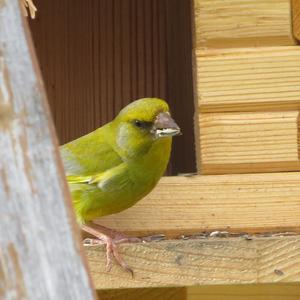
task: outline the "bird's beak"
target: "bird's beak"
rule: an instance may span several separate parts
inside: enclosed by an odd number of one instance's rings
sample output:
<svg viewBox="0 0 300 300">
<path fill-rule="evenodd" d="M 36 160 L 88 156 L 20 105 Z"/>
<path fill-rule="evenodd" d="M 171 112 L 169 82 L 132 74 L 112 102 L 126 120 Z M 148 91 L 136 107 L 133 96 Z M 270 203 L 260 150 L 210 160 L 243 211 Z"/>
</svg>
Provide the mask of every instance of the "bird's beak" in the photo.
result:
<svg viewBox="0 0 300 300">
<path fill-rule="evenodd" d="M 166 112 L 162 112 L 157 115 L 156 119 L 152 128 L 152 132 L 155 136 L 156 138 L 172 136 L 181 135 L 181 131 L 179 127 L 176 123 L 171 117 L 170 114 Z"/>
</svg>

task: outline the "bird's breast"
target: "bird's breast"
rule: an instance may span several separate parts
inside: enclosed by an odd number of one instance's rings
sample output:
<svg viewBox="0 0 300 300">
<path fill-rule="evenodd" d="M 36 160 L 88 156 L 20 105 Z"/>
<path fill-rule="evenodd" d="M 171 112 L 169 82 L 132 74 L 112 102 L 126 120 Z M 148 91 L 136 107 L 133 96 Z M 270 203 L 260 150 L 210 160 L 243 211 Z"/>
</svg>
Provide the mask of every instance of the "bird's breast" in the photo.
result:
<svg viewBox="0 0 300 300">
<path fill-rule="evenodd" d="M 163 175 L 167 167 L 170 157 L 172 138 L 163 138 L 156 141 L 155 142 L 146 154 L 129 163 L 131 164 L 128 170 L 131 170 L 131 175 L 135 185 L 138 190 L 145 190 L 143 194 L 149 193 L 154 187 L 158 181 Z"/>
</svg>

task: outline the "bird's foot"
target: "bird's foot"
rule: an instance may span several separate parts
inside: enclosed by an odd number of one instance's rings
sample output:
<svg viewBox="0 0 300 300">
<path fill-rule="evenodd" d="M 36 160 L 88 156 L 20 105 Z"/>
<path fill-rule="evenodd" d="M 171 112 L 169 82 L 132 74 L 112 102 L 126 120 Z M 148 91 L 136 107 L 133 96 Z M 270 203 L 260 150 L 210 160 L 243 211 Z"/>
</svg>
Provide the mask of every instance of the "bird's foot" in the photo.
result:
<svg viewBox="0 0 300 300">
<path fill-rule="evenodd" d="M 117 244 L 128 242 L 131 243 L 141 242 L 143 239 L 132 237 L 127 237 L 121 233 L 116 231 L 96 224 L 90 225 L 82 225 L 82 229 L 97 238 L 88 238 L 84 240 L 84 245 L 101 245 L 106 244 L 106 256 L 107 262 L 106 266 L 108 273 L 112 267 L 112 263 L 113 259 L 126 271 L 130 272 L 132 276 L 134 275 L 133 271 L 126 263 L 123 259 L 118 252 Z"/>
<path fill-rule="evenodd" d="M 116 241 L 107 235 L 104 239 L 104 237 L 94 239 L 92 238 L 88 238 L 84 240 L 84 245 L 101 245 L 105 244 L 106 246 L 106 260 L 107 260 L 106 264 L 106 268 L 107 272 L 111 271 L 113 259 L 117 262 L 117 264 L 121 266 L 124 270 L 130 272 L 133 277 L 133 271 L 127 264 L 118 252 L 117 244 L 127 241 L 123 239 L 120 241 Z"/>
</svg>

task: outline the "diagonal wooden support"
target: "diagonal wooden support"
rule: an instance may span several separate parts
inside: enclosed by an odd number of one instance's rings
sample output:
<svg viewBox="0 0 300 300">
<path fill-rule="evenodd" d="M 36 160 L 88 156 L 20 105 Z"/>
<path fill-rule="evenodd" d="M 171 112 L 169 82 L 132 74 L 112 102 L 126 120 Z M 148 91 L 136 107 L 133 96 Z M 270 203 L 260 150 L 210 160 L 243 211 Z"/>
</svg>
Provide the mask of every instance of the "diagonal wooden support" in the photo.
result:
<svg viewBox="0 0 300 300">
<path fill-rule="evenodd" d="M 40 76 L 37 71 L 35 58 L 27 28 L 27 24 L 23 22 L 18 0 L 0 2 L 0 298 L 4 300 L 13 299 L 95 299 L 82 255 L 79 237 L 70 206 L 69 195 L 65 181 L 62 166 L 58 155 L 57 144 Z"/>
</svg>

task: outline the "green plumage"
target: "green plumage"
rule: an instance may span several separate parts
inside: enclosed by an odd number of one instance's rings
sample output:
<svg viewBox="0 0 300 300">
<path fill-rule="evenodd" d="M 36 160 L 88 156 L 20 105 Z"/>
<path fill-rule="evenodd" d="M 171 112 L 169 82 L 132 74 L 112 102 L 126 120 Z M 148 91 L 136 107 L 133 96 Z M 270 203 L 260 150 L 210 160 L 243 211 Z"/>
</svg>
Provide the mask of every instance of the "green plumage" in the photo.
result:
<svg viewBox="0 0 300 300">
<path fill-rule="evenodd" d="M 166 169 L 170 156 L 172 137 L 155 138 L 152 131 L 153 125 L 158 115 L 169 111 L 168 105 L 163 100 L 154 98 L 144 98 L 136 101 L 125 107 L 113 121 L 89 134 L 62 146 L 61 151 L 67 177 L 72 196 L 78 222 L 83 223 L 102 216 L 119 212 L 133 205 L 152 190 Z"/>
</svg>

